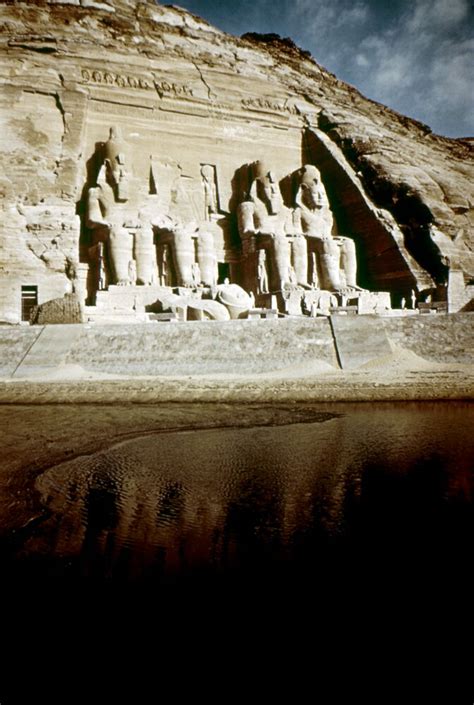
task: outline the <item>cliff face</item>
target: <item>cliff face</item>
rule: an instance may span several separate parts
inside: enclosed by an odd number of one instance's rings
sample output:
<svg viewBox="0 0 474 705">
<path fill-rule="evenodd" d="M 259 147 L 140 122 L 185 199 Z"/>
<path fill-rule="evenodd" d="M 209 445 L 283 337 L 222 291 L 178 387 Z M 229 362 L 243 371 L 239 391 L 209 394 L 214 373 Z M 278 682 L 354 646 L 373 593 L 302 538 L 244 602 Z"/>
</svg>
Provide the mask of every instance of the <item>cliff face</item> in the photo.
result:
<svg viewBox="0 0 474 705">
<path fill-rule="evenodd" d="M 146 254 L 137 235 L 158 218 L 201 223 L 212 199 L 214 242 L 223 275 L 236 273 L 241 250 L 235 212 L 249 189 L 248 165 L 262 159 L 275 171 L 288 209 L 294 206 L 295 176 L 305 163 L 319 168 L 335 219 L 335 232 L 353 239 L 356 245 L 360 284 L 374 291 L 390 291 L 394 300 L 429 291 L 439 298 L 447 294 L 452 311 L 468 305 L 474 273 L 474 148 L 471 140 L 455 140 L 433 135 L 428 127 L 369 100 L 325 70 L 292 43 L 270 35 L 234 38 L 180 9 L 144 1 L 40 0 L 33 2 L 7 2 L 1 6 L 1 154 L 2 230 L 0 234 L 0 320 L 19 321 L 22 286 L 38 286 L 39 302 L 62 296 L 82 277 L 90 288 L 95 248 L 101 237 L 93 239 L 87 197 L 97 185 L 110 126 L 117 126 L 124 172 L 128 178 L 127 195 L 116 199 L 121 205 L 121 226 L 134 234 L 136 262 Z M 211 192 L 205 182 L 203 167 L 213 174 Z"/>
</svg>

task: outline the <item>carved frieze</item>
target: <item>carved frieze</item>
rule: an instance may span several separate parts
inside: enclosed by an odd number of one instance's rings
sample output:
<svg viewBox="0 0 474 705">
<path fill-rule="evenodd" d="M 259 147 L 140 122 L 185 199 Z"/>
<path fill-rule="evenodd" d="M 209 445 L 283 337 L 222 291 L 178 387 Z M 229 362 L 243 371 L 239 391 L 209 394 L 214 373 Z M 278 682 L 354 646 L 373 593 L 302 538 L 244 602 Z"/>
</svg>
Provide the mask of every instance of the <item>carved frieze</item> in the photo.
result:
<svg viewBox="0 0 474 705">
<path fill-rule="evenodd" d="M 259 97 L 250 97 L 241 99 L 242 108 L 243 107 L 250 110 L 267 111 L 277 112 L 290 115 L 299 115 L 298 107 L 293 104 L 288 103 L 287 100 L 282 101 L 271 98 Z"/>
<path fill-rule="evenodd" d="M 130 88 L 134 89 L 151 90 L 154 88 L 153 84 L 149 79 L 142 77 L 138 77 L 133 75 L 95 69 L 82 68 L 81 73 L 82 81 L 87 84 L 94 84 L 109 87 Z"/>
<path fill-rule="evenodd" d="M 170 95 L 174 97 L 193 97 L 193 89 L 189 86 L 184 84 L 180 84 L 173 82 L 165 80 L 155 80 L 155 87 L 159 95 L 162 97 L 165 95 Z"/>
</svg>

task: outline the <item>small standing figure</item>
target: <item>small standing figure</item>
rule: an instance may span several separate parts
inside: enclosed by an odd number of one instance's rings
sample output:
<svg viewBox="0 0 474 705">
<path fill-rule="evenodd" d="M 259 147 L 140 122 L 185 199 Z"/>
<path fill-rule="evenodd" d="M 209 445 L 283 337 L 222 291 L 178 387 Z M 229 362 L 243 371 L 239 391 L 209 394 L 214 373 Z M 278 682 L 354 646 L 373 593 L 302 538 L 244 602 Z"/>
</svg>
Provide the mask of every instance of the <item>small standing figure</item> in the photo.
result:
<svg viewBox="0 0 474 705">
<path fill-rule="evenodd" d="M 293 266 L 289 266 L 288 269 L 288 280 L 291 286 L 292 287 L 296 288 L 298 284 L 298 283 L 295 270 Z"/>
<path fill-rule="evenodd" d="M 200 271 L 199 264 L 195 263 L 192 266 L 192 277 L 194 286 L 198 287 L 201 283 L 201 276 Z"/>
<path fill-rule="evenodd" d="M 204 189 L 205 213 L 205 220 L 210 220 L 210 216 L 213 214 L 218 213 L 218 205 L 217 192 L 215 178 L 215 167 L 211 165 L 206 164 L 201 167 L 201 172 Z"/>
<path fill-rule="evenodd" d="M 416 293 L 414 290 L 411 290 L 411 301 L 412 309 L 415 310 L 417 302 Z"/>
<path fill-rule="evenodd" d="M 269 293 L 268 284 L 268 275 L 266 265 L 266 254 L 265 250 L 259 250 L 258 255 L 258 266 L 257 271 L 259 294 Z"/>
<path fill-rule="evenodd" d="M 136 273 L 136 265 L 135 260 L 131 259 L 130 261 L 129 259 L 128 270 L 128 275 L 129 281 L 131 285 L 135 285 L 137 276 Z"/>
<path fill-rule="evenodd" d="M 161 286 L 168 286 L 168 258 L 169 254 L 167 244 L 163 248 L 161 262 L 161 266 L 159 266 L 159 280 Z"/>
<path fill-rule="evenodd" d="M 105 280 L 104 257 L 104 246 L 102 242 L 98 242 L 98 290 L 101 291 L 105 289 Z"/>
<path fill-rule="evenodd" d="M 317 258 L 315 252 L 310 252 L 311 260 L 311 269 L 312 273 L 311 278 L 311 289 L 319 289 L 319 282 L 317 266 Z"/>
<path fill-rule="evenodd" d="M 404 310 L 406 309 L 406 301 L 405 297 L 402 297 L 401 300 L 401 309 Z"/>
</svg>

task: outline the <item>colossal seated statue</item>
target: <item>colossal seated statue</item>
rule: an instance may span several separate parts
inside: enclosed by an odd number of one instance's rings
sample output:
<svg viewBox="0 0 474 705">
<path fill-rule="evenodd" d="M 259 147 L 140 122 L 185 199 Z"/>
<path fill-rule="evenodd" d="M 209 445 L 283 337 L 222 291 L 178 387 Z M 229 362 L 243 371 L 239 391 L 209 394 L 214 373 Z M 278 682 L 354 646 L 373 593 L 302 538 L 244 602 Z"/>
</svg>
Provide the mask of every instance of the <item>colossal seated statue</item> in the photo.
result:
<svg viewBox="0 0 474 705">
<path fill-rule="evenodd" d="M 131 285 L 130 273 L 133 269 L 137 284 L 151 284 L 156 266 L 152 228 L 146 213 L 141 213 L 135 205 L 131 205 L 129 199 L 129 177 L 125 167 L 125 146 L 116 128 L 110 128 L 109 138 L 103 147 L 102 162 L 96 184 L 88 190 L 86 209 L 86 226 L 93 231 L 93 245 L 104 242 L 107 248 L 108 272 L 108 281 L 119 286 Z"/>
<path fill-rule="evenodd" d="M 215 165 L 207 164 L 200 164 L 199 178 L 183 176 L 183 168 L 176 162 L 165 162 L 155 159 L 152 165 L 154 181 L 165 196 L 160 204 L 161 210 L 152 217 L 152 221 L 157 249 L 159 274 L 161 283 L 170 286 L 189 287 L 215 287 L 218 279 L 218 257 L 216 244 L 223 238 L 219 223 L 223 219 L 219 206 Z"/>
<path fill-rule="evenodd" d="M 114 283 L 120 286 L 129 284 L 129 263 L 133 256 L 133 236 L 125 227 L 126 216 L 121 206 L 117 208 L 112 187 L 106 181 L 104 177 L 104 168 L 102 168 L 97 181 L 97 186 L 88 189 L 87 204 L 87 213 L 86 224 L 94 233 L 94 244 L 101 242 L 106 243 L 110 266 L 109 275 L 109 283 Z"/>
<path fill-rule="evenodd" d="M 292 211 L 284 205 L 280 189 L 273 172 L 261 160 L 252 164 L 252 179 L 248 199 L 239 205 L 238 215 L 239 231 L 243 241 L 252 238 L 256 250 L 265 250 L 267 254 L 266 260 L 269 271 L 263 272 L 264 259 L 259 257 L 257 268 L 257 276 L 260 281 L 260 289 L 267 286 L 266 278 L 268 273 L 268 285 L 271 292 L 299 286 L 307 289 L 307 252 L 306 239 L 293 228 Z M 294 277 L 289 275 L 294 269 Z"/>
<path fill-rule="evenodd" d="M 294 223 L 296 229 L 303 233 L 307 239 L 309 253 L 315 255 L 312 259 L 319 270 L 312 273 L 312 283 L 322 289 L 330 291 L 341 291 L 347 289 L 360 290 L 356 282 L 357 264 L 355 246 L 354 242 L 350 238 L 332 235 L 333 225 L 333 218 L 325 188 L 322 182 L 319 170 L 314 165 L 305 165 L 301 170 L 298 188 L 295 199 Z"/>
</svg>

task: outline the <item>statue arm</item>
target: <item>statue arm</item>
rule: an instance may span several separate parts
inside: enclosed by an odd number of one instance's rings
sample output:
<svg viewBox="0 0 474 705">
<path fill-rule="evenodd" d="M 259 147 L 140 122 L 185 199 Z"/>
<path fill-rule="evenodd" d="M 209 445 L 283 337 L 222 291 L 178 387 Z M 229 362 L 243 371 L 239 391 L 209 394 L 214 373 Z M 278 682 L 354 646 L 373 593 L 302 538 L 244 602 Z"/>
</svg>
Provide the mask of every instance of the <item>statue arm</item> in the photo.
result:
<svg viewBox="0 0 474 705">
<path fill-rule="evenodd" d="M 257 190 L 257 183 L 255 179 L 251 182 L 251 186 L 249 192 L 249 196 L 252 202 L 256 201 L 258 197 Z"/>
<path fill-rule="evenodd" d="M 96 188 L 91 188 L 88 193 L 87 200 L 87 213 L 86 226 L 92 229 L 99 227 L 110 227 L 110 225 L 103 217 L 101 208 L 100 189 Z"/>
<path fill-rule="evenodd" d="M 238 209 L 238 221 L 239 231 L 241 235 L 248 234 L 255 234 L 256 232 L 254 221 L 254 206 L 252 202 L 248 201 L 243 201 L 245 202 L 241 203 Z"/>
<path fill-rule="evenodd" d="M 300 186 L 296 194 L 295 199 L 295 206 L 299 207 L 300 208 L 304 208 L 304 206 L 302 198 L 302 187 Z"/>
</svg>

